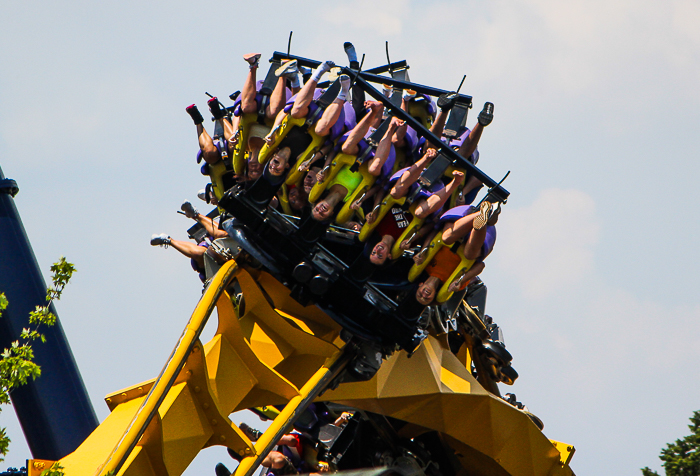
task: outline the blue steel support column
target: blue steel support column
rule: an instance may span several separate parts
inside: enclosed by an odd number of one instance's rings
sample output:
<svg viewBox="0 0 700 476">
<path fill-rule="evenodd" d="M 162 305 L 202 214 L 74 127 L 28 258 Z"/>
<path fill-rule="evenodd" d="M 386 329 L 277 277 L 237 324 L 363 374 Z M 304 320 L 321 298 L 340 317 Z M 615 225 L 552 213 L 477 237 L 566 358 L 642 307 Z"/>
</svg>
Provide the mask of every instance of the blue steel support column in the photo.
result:
<svg viewBox="0 0 700 476">
<path fill-rule="evenodd" d="M 34 458 L 57 460 L 76 449 L 98 425 L 98 421 L 59 320 L 50 328 L 41 328 L 47 339 L 45 344 L 38 342 L 33 345 L 35 361 L 41 368 L 42 373 L 40 377 L 13 391 L 11 397 L 13 405 Z M 14 181 L 5 178 L 0 167 L 0 292 L 4 292 L 10 303 L 0 319 L 0 349 L 7 348 L 13 340 L 17 340 L 23 327 L 28 327 L 28 313 L 38 305 L 45 305 L 46 286 L 12 197 L 18 190 Z M 56 313 L 52 305 L 51 312 Z"/>
</svg>

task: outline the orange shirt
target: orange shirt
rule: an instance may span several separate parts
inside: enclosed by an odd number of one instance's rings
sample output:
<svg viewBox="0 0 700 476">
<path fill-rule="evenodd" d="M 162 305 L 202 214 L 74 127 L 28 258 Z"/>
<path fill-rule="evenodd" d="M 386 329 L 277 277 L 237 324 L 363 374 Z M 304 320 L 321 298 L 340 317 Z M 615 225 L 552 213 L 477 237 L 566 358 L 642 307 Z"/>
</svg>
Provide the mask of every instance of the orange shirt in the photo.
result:
<svg viewBox="0 0 700 476">
<path fill-rule="evenodd" d="M 461 261 L 461 259 L 457 254 L 452 252 L 448 246 L 443 246 L 438 252 L 433 259 L 428 265 L 425 270 L 426 273 L 431 276 L 436 277 L 444 284 Z"/>
</svg>

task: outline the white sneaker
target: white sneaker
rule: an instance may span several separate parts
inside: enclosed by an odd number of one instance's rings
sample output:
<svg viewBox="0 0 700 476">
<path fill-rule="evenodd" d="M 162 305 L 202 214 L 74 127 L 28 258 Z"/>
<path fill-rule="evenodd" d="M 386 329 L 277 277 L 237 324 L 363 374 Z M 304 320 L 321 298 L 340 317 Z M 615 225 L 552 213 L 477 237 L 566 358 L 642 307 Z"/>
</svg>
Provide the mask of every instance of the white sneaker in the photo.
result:
<svg viewBox="0 0 700 476">
<path fill-rule="evenodd" d="M 402 98 L 406 101 L 416 98 L 417 94 L 417 92 L 413 90 L 407 89 L 403 92 Z"/>
<path fill-rule="evenodd" d="M 151 246 L 162 246 L 166 247 L 170 245 L 170 241 L 171 239 L 169 235 L 162 233 L 164 234 L 156 234 L 152 235 L 150 242 Z"/>
<path fill-rule="evenodd" d="M 285 62 L 279 67 L 275 71 L 275 75 L 278 77 L 283 76 L 287 76 L 296 75 L 299 71 L 298 67 L 297 60 L 291 60 Z"/>
<path fill-rule="evenodd" d="M 187 218 L 196 219 L 196 218 L 199 214 L 198 210 L 188 201 L 186 201 L 182 203 L 181 208 Z"/>
</svg>

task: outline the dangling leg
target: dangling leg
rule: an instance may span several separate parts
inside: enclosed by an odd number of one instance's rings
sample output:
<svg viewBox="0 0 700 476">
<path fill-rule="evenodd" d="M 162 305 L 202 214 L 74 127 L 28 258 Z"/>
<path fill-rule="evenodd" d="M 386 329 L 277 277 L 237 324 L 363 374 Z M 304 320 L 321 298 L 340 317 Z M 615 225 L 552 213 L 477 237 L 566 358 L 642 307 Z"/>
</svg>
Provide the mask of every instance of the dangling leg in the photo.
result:
<svg viewBox="0 0 700 476">
<path fill-rule="evenodd" d="M 436 118 L 429 130 L 438 137 L 441 137 L 443 132 L 447 117 L 447 113 L 440 109 L 437 113 Z M 427 143 L 427 147 L 437 148 L 438 144 L 434 144 L 431 142 Z"/>
<path fill-rule="evenodd" d="M 304 118 L 308 113 L 310 104 L 313 99 L 314 92 L 321 77 L 334 66 L 334 63 L 330 61 L 325 61 L 316 69 L 310 79 L 301 89 L 298 93 L 291 111 L 292 118 Z"/>
<path fill-rule="evenodd" d="M 493 118 L 493 111 L 494 105 L 488 101 L 484 106 L 478 117 L 478 121 L 464 142 L 459 148 L 458 153 L 465 158 L 469 158 L 474 152 L 482 135 L 484 128 L 492 122 Z"/>
<path fill-rule="evenodd" d="M 453 178 L 447 186 L 440 190 L 434 193 L 425 200 L 420 203 L 416 209 L 416 216 L 419 218 L 424 218 L 437 211 L 443 206 L 452 194 L 464 180 L 464 173 L 460 171 L 456 170 L 453 173 Z"/>
<path fill-rule="evenodd" d="M 212 138 L 204 128 L 202 124 L 198 124 L 197 129 L 199 145 L 203 153 L 203 157 L 206 162 L 212 164 L 217 162 L 220 158 L 218 150 L 214 144 Z"/>
<path fill-rule="evenodd" d="M 218 150 L 214 144 L 212 138 L 204 128 L 203 125 L 203 118 L 196 105 L 192 104 L 186 108 L 186 112 L 190 115 L 196 125 L 199 145 L 203 155 L 204 160 L 208 163 L 213 164 L 220 160 L 220 155 Z"/>
<path fill-rule="evenodd" d="M 296 60 L 291 60 L 283 63 L 280 67 L 276 69 L 275 74 L 282 82 L 282 91 L 286 90 L 286 80 L 289 80 L 291 88 L 293 94 L 297 94 L 300 92 L 301 88 L 302 77 L 299 70 L 298 65 Z M 285 96 L 283 101 L 287 101 Z M 277 86 L 279 88 L 279 82 Z"/>
<path fill-rule="evenodd" d="M 150 242 L 152 246 L 165 246 L 163 247 L 171 246 L 185 256 L 195 260 L 200 266 L 204 266 L 203 256 L 206 251 L 206 248 L 190 242 L 184 241 L 176 240 L 165 234 L 158 235 L 153 235 Z"/>
<path fill-rule="evenodd" d="M 464 254 L 467 259 L 475 259 L 479 257 L 486 235 L 487 228 L 485 225 L 482 229 L 473 228 L 470 234 L 464 249 Z"/>
<path fill-rule="evenodd" d="M 249 54 L 244 56 L 244 60 L 249 64 L 249 72 L 246 78 L 241 94 L 241 112 L 245 114 L 253 113 L 257 112 L 257 108 L 256 95 L 257 95 L 256 84 L 257 80 L 256 75 L 259 63 L 260 54 L 254 53 L 256 54 Z"/>
<path fill-rule="evenodd" d="M 397 129 L 402 126 L 404 122 L 395 117 L 392 118 L 388 128 L 384 136 L 378 145 L 374 156 L 367 166 L 370 173 L 375 176 L 380 176 L 382 169 L 390 154 L 392 145 L 392 139 Z"/>
<path fill-rule="evenodd" d="M 224 137 L 228 142 L 232 138 L 235 133 L 235 130 L 232 123 L 229 119 L 228 117 L 225 117 L 219 120 L 224 131 Z"/>
<path fill-rule="evenodd" d="M 427 150 L 423 157 L 405 171 L 390 191 L 391 196 L 396 199 L 400 198 L 406 195 L 411 185 L 417 181 L 423 171 L 427 166 L 437 155 L 437 151 L 431 148 Z"/>
<path fill-rule="evenodd" d="M 349 133 L 347 139 L 343 142 L 341 150 L 344 154 L 355 155 L 359 153 L 359 142 L 363 139 L 378 116 L 381 117 L 384 107 L 381 102 L 373 101 L 367 101 L 363 104 L 369 111 Z"/>
<path fill-rule="evenodd" d="M 479 212 L 473 221 L 473 228 L 470 233 L 464 250 L 464 254 L 467 259 L 477 259 L 480 255 L 487 235 L 488 227 L 494 225 L 497 221 L 500 210 L 500 203 L 492 203 L 485 201 L 481 204 Z"/>
<path fill-rule="evenodd" d="M 315 130 L 316 134 L 322 137 L 327 135 L 330 133 L 331 129 L 338 120 L 345 104 L 349 90 L 350 84 L 350 77 L 346 75 L 340 75 L 341 86 L 341 90 L 336 99 L 325 110 L 315 126 Z"/>
<path fill-rule="evenodd" d="M 451 245 L 471 233 L 473 226 L 474 219 L 479 216 L 481 212 L 477 210 L 477 212 L 469 214 L 453 222 L 446 224 L 443 230 L 442 238 L 444 243 L 447 245 Z"/>
<path fill-rule="evenodd" d="M 269 105 L 266 109 L 266 117 L 268 120 L 272 119 L 276 119 L 277 115 L 283 110 L 286 102 L 286 82 L 284 76 L 280 76 L 274 89 L 270 97 L 270 101 Z"/>
</svg>

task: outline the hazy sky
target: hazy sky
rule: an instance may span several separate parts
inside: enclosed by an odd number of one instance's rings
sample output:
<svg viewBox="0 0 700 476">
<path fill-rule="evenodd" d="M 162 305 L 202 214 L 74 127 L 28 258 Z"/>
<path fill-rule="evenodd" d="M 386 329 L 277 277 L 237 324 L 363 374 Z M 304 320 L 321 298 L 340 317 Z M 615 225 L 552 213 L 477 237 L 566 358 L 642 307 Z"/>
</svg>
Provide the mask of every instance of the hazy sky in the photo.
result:
<svg viewBox="0 0 700 476">
<path fill-rule="evenodd" d="M 241 87 L 247 70 L 242 54 L 286 49 L 289 31 L 294 30 L 293 54 L 344 63 L 343 41 L 353 41 L 368 67 L 384 64 L 384 41 L 389 41 L 392 60 L 408 59 L 413 81 L 452 90 L 467 75 L 462 91 L 475 97 L 470 125 L 485 101 L 495 102 L 495 119 L 482 138 L 480 168 L 496 179 L 512 171 L 505 185 L 512 195 L 499 220 L 499 240 L 482 276 L 489 288 L 488 312 L 502 326 L 520 378 L 510 390 L 545 422 L 545 435 L 576 446 L 572 467 L 579 474 L 638 475 L 640 466 L 660 468 L 658 454 L 665 443 L 688 433 L 688 419 L 700 406 L 700 295 L 696 290 L 700 252 L 697 245 L 700 194 L 695 184 L 700 148 L 700 5 L 697 1 L 499 0 L 488 2 L 413 2 L 405 0 L 341 2 L 182 2 L 12 2 L 0 1 L 0 163 L 6 176 L 17 180 L 21 190 L 15 201 L 43 270 L 63 254 L 79 269 L 57 309 L 100 420 L 108 414 L 103 395 L 157 375 L 200 296 L 201 287 L 188 262 L 175 251 L 150 247 L 150 234 L 165 232 L 182 239 L 190 221 L 175 213 L 183 199 L 193 200 L 206 182 L 195 162 L 196 133 L 183 108 L 194 102 L 206 111 L 205 91 L 224 98 Z M 20 466 L 29 455 L 9 407 L 0 415 L 0 425 L 9 425 L 14 442 L 5 465 Z M 186 474 L 213 474 L 213 463 L 224 453 L 213 449 L 196 461 Z"/>
</svg>

